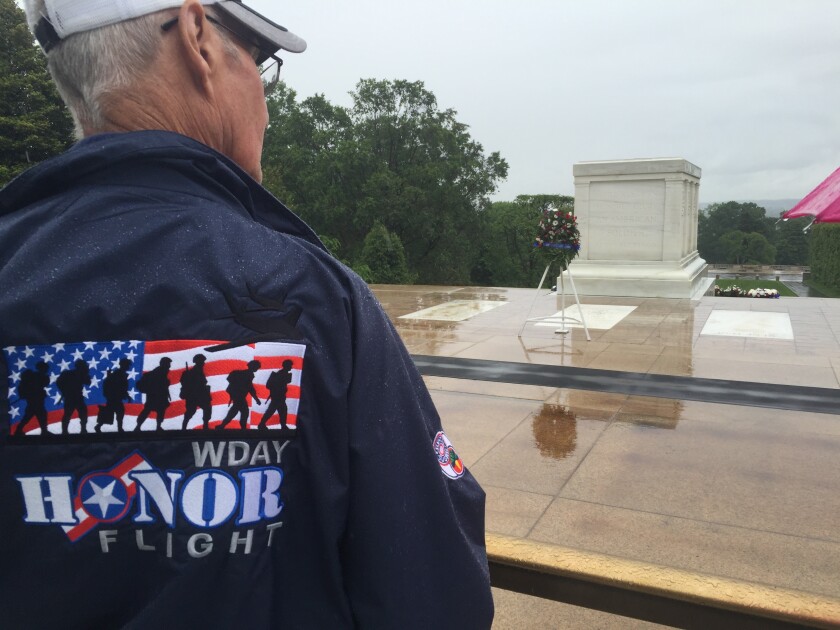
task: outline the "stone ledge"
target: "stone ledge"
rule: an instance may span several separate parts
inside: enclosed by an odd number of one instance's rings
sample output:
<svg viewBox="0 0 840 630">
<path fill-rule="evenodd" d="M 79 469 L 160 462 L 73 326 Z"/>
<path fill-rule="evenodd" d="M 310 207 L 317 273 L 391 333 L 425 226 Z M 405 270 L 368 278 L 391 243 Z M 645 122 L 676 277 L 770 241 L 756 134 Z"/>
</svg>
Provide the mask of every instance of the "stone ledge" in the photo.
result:
<svg viewBox="0 0 840 630">
<path fill-rule="evenodd" d="M 656 565 L 545 543 L 488 533 L 485 538 L 492 573 L 493 565 L 519 568 L 526 572 L 527 579 L 533 583 L 555 579 L 569 579 L 630 593 L 650 595 L 664 602 L 669 601 L 740 614 L 769 621 L 819 628 L 836 628 L 840 622 L 840 601 L 831 597 Z M 610 601 L 600 601 L 599 609 L 610 612 Z"/>
<path fill-rule="evenodd" d="M 703 173 L 699 167 L 682 158 L 651 158 L 647 159 L 639 159 L 580 162 L 573 165 L 573 177 L 593 177 L 631 175 L 640 175 L 674 173 L 683 173 L 699 179 Z"/>
</svg>

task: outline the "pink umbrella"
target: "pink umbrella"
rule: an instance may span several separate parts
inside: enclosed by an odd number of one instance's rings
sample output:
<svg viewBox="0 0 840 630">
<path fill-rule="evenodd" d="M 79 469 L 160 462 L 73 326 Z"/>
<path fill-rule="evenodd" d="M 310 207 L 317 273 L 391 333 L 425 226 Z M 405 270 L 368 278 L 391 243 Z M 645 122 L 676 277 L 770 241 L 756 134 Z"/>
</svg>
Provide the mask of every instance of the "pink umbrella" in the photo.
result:
<svg viewBox="0 0 840 630">
<path fill-rule="evenodd" d="M 830 175 L 830 176 L 807 195 L 793 208 L 782 215 L 782 221 L 803 216 L 814 216 L 814 222 L 835 222 L 840 223 L 840 167 Z"/>
</svg>

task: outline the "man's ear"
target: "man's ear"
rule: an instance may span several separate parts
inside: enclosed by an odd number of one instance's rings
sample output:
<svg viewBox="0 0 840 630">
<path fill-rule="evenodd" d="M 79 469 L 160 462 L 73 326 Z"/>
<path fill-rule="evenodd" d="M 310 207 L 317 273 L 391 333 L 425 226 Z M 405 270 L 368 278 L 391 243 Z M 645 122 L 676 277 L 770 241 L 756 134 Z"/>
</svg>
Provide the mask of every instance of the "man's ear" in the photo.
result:
<svg viewBox="0 0 840 630">
<path fill-rule="evenodd" d="M 212 78 L 214 66 L 219 59 L 220 49 L 219 50 L 220 38 L 208 20 L 203 6 L 199 0 L 185 0 L 179 11 L 177 29 L 182 55 L 182 60 L 188 72 L 192 76 L 196 89 L 209 96 L 213 96 L 213 85 Z"/>
</svg>

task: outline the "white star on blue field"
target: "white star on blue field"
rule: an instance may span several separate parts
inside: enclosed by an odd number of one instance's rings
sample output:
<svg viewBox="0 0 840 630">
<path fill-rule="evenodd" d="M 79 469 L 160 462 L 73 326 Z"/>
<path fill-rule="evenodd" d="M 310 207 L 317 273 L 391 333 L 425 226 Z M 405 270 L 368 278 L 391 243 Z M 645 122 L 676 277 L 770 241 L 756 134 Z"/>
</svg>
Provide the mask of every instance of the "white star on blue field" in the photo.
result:
<svg viewBox="0 0 840 630">
<path fill-rule="evenodd" d="M 84 505 L 98 508 L 100 514 L 93 514 L 88 506 L 84 509 L 91 515 L 102 520 L 107 520 L 116 516 L 123 510 L 128 500 L 128 494 L 124 485 L 115 478 L 105 475 L 100 475 L 85 480 L 80 493 Z"/>
<path fill-rule="evenodd" d="M 128 371 L 130 402 L 141 402 L 141 394 L 133 387 L 141 373 L 143 361 L 142 341 L 111 341 L 104 342 L 59 343 L 47 346 L 27 346 L 9 347 L 4 349 L 9 370 L 8 397 L 12 422 L 20 421 L 27 403 L 18 396 L 18 389 L 23 373 L 28 370 L 35 370 L 38 363 L 42 361 L 47 364 L 50 383 L 47 389 L 47 398 L 44 405 L 48 412 L 62 408 L 62 397 L 57 385 L 58 378 L 62 372 L 74 369 L 75 362 L 81 360 L 86 362 L 90 370 L 91 384 L 83 389 L 83 394 L 88 405 L 105 404 L 102 385 L 109 372 L 119 368 L 121 359 L 132 360 L 132 366 Z"/>
</svg>

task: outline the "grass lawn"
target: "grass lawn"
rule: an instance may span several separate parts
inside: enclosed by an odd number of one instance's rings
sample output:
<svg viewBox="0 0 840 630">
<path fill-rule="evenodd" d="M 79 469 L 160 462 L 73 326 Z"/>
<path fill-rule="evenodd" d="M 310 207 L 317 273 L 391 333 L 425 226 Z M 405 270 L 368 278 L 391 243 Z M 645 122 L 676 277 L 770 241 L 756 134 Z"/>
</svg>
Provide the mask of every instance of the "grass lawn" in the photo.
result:
<svg viewBox="0 0 840 630">
<path fill-rule="evenodd" d="M 782 297 L 797 297 L 797 295 L 783 283 L 772 280 L 758 280 L 726 278 L 723 278 L 714 280 L 714 284 L 723 289 L 735 285 L 746 291 L 759 288 L 768 289 L 776 289 Z"/>
</svg>

